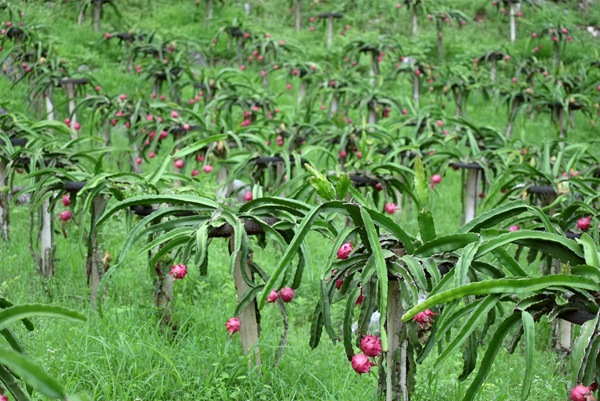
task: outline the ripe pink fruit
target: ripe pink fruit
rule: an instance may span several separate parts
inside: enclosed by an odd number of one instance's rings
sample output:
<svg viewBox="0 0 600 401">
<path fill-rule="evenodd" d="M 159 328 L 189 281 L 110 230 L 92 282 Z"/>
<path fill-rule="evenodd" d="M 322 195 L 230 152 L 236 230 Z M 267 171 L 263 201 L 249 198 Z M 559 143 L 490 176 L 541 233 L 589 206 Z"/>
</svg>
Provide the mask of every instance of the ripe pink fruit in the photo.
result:
<svg viewBox="0 0 600 401">
<path fill-rule="evenodd" d="M 189 131 L 191 127 L 190 126 L 189 124 L 184 124 L 183 126 L 183 130 L 185 131 Z"/>
<path fill-rule="evenodd" d="M 345 159 L 347 156 L 347 152 L 344 150 L 340 150 L 339 152 L 339 156 L 341 159 Z"/>
<path fill-rule="evenodd" d="M 96 92 L 100 92 L 101 90 L 101 86 L 96 86 L 95 89 Z"/>
<path fill-rule="evenodd" d="M 170 275 L 174 277 L 175 280 L 179 279 L 183 279 L 186 276 L 187 272 L 187 266 L 183 264 L 177 264 L 172 266 L 170 273 Z"/>
<path fill-rule="evenodd" d="M 240 330 L 240 322 L 238 318 L 233 317 L 228 320 L 225 325 L 227 330 L 232 335 L 236 332 Z"/>
<path fill-rule="evenodd" d="M 181 169 L 183 168 L 185 164 L 183 160 L 179 159 L 177 160 L 176 160 L 174 164 L 176 168 Z"/>
<path fill-rule="evenodd" d="M 581 384 L 576 385 L 571 392 L 570 400 L 575 401 L 595 401 L 595 397 L 593 396 L 592 391 L 590 387 L 587 387 Z"/>
<path fill-rule="evenodd" d="M 538 34 L 534 32 L 533 34 L 532 32 L 532 38 L 537 38 Z"/>
<path fill-rule="evenodd" d="M 287 303 L 291 301 L 294 297 L 294 291 L 292 288 L 288 287 L 283 287 L 279 292 L 279 296 L 281 297 L 282 301 Z"/>
<path fill-rule="evenodd" d="M 436 123 L 438 127 L 442 127 L 444 125 L 443 121 L 439 120 L 436 122 Z"/>
<path fill-rule="evenodd" d="M 199 173 L 200 172 L 196 169 L 193 169 L 191 173 L 191 176 L 194 177 L 198 175 Z"/>
<path fill-rule="evenodd" d="M 81 127 L 80 123 L 75 123 L 74 128 L 74 130 L 79 130 Z"/>
<path fill-rule="evenodd" d="M 105 36 L 104 34 L 105 39 L 109 39 L 113 36 L 109 33 L 105 33 Z"/>
<path fill-rule="evenodd" d="M 396 204 L 392 203 L 386 203 L 385 206 L 385 212 L 389 214 L 394 214 L 397 208 Z"/>
<path fill-rule="evenodd" d="M 251 191 L 247 192 L 246 192 L 244 196 L 245 201 L 252 201 L 253 199 L 253 195 Z"/>
<path fill-rule="evenodd" d="M 278 298 L 279 297 L 278 293 L 274 290 L 272 290 L 269 295 L 267 299 L 267 303 L 271 303 L 275 302 Z"/>
<path fill-rule="evenodd" d="M 379 191 L 383 190 L 383 188 L 382 184 L 378 182 L 378 183 L 375 184 L 375 188 L 378 192 Z"/>
<path fill-rule="evenodd" d="M 172 111 L 171 113 L 171 117 L 175 119 L 179 117 L 179 115 L 177 111 Z"/>
<path fill-rule="evenodd" d="M 512 83 L 516 84 L 518 80 L 516 77 L 513 77 L 511 81 L 512 81 Z"/>
<path fill-rule="evenodd" d="M 360 347 L 362 352 L 366 355 L 370 357 L 375 357 L 381 354 L 382 350 L 381 340 L 377 336 L 367 335 L 362 338 L 360 342 Z"/>
<path fill-rule="evenodd" d="M 0 401 L 9 401 L 9 399 L 6 395 L 2 394 L 0 394 Z"/>
<path fill-rule="evenodd" d="M 353 356 L 351 363 L 353 369 L 359 374 L 368 373 L 374 364 L 370 361 L 366 355 L 362 354 L 357 354 Z"/>
<path fill-rule="evenodd" d="M 577 222 L 577 226 L 580 230 L 585 231 L 587 231 L 589 228 L 591 224 L 591 216 L 587 216 L 589 217 L 584 217 L 579 219 Z"/>
<path fill-rule="evenodd" d="M 203 167 L 203 171 L 208 174 L 209 172 L 210 174 L 213 170 L 213 166 L 208 164 Z"/>
<path fill-rule="evenodd" d="M 126 100 L 127 96 L 126 94 L 121 94 L 120 96 L 120 100 L 122 100 L 122 101 Z"/>
<path fill-rule="evenodd" d="M 286 88 L 287 90 L 291 90 L 292 88 L 292 86 L 289 82 L 287 85 L 286 83 Z"/>
<path fill-rule="evenodd" d="M 156 155 L 157 154 L 153 151 L 151 151 L 148 155 L 149 158 L 151 159 L 155 157 Z"/>
<path fill-rule="evenodd" d="M 515 231 L 519 231 L 519 229 L 520 229 L 518 225 L 513 225 L 508 228 L 508 231 L 514 232 Z"/>
<path fill-rule="evenodd" d="M 159 135 L 159 139 L 162 139 L 160 140 L 167 138 L 168 134 L 168 132 L 163 130 Z"/>
<path fill-rule="evenodd" d="M 431 183 L 434 184 L 440 184 L 442 180 L 442 179 L 441 175 L 437 174 L 434 174 L 431 178 Z"/>
<path fill-rule="evenodd" d="M 337 252 L 337 258 L 343 260 L 347 259 L 350 254 L 354 249 L 354 248 L 350 242 L 347 242 L 340 246 L 340 247 Z"/>
<path fill-rule="evenodd" d="M 142 164 L 143 160 L 141 157 L 139 157 L 136 159 L 136 163 L 139 165 Z"/>
<path fill-rule="evenodd" d="M 198 154 L 197 157 L 197 161 L 200 162 L 204 162 L 205 158 L 203 154 Z"/>
<path fill-rule="evenodd" d="M 65 210 L 59 214 L 59 219 L 64 222 L 68 222 L 72 217 L 72 212 L 68 210 Z"/>
<path fill-rule="evenodd" d="M 62 197 L 62 202 L 65 207 L 68 207 L 71 203 L 70 199 L 70 195 L 68 194 L 67 194 Z"/>
</svg>

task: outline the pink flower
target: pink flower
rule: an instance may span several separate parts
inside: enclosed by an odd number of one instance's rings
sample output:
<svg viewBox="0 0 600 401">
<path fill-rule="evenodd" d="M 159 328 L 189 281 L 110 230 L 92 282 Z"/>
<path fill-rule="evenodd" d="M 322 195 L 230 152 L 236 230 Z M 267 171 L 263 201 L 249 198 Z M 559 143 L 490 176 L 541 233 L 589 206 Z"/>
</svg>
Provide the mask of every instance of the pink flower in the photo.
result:
<svg viewBox="0 0 600 401">
<path fill-rule="evenodd" d="M 584 217 L 578 220 L 577 222 L 577 226 L 580 230 L 585 231 L 587 231 L 589 228 L 591 224 L 591 216 L 587 216 L 589 217 Z"/>
<path fill-rule="evenodd" d="M 367 335 L 361 339 L 360 346 L 361 349 L 364 354 L 370 357 L 375 357 L 381 354 L 382 350 L 381 340 L 377 336 Z"/>
<path fill-rule="evenodd" d="M 174 277 L 175 280 L 179 279 L 183 279 L 187 274 L 187 266 L 183 264 L 177 264 L 172 266 L 170 273 L 170 275 Z"/>
<path fill-rule="evenodd" d="M 351 363 L 353 369 L 359 374 L 368 373 L 374 364 L 370 361 L 366 355 L 362 354 L 357 354 L 353 356 Z"/>
<path fill-rule="evenodd" d="M 62 202 L 65 207 L 68 207 L 71 203 L 70 199 L 70 195 L 68 194 L 67 194 L 62 197 Z"/>
<path fill-rule="evenodd" d="M 279 297 L 278 293 L 274 290 L 272 290 L 269 295 L 267 299 L 267 303 L 271 303 L 275 302 L 278 298 Z"/>
<path fill-rule="evenodd" d="M 234 317 L 228 320 L 225 325 L 227 330 L 232 335 L 236 332 L 240 330 L 240 322 L 238 318 Z"/>
<path fill-rule="evenodd" d="M 288 287 L 283 287 L 279 292 L 279 296 L 281 297 L 282 301 L 287 303 L 291 301 L 294 297 L 294 291 L 292 288 Z"/>
<path fill-rule="evenodd" d="M 396 204 L 392 203 L 386 203 L 385 206 L 385 212 L 389 214 L 394 214 L 397 209 L 397 208 Z"/>
<path fill-rule="evenodd" d="M 347 259 L 350 254 L 354 249 L 351 243 L 347 242 L 340 246 L 340 247 L 337 252 L 337 258 L 343 260 Z"/>
<path fill-rule="evenodd" d="M 68 210 L 65 210 L 59 214 L 59 219 L 64 222 L 68 222 L 72 217 L 72 212 Z"/>
</svg>

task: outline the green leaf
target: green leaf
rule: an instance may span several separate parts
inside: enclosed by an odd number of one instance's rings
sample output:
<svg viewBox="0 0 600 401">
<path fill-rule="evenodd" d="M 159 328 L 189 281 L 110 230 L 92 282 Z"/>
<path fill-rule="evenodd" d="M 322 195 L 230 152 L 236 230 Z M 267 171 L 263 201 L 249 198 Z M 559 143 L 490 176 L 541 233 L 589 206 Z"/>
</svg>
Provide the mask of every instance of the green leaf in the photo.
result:
<svg viewBox="0 0 600 401">
<path fill-rule="evenodd" d="M 428 210 L 419 212 L 418 217 L 418 223 L 422 241 L 425 243 L 432 241 L 436 238 L 436 233 L 434 220 L 431 211 Z"/>
<path fill-rule="evenodd" d="M 586 354 L 588 354 L 592 341 L 596 336 L 599 325 L 599 316 L 598 313 L 594 319 L 586 322 L 581 327 L 580 333 L 572 346 L 571 365 L 571 388 L 582 381 L 585 369 L 585 364 L 581 362 L 586 360 Z"/>
<path fill-rule="evenodd" d="M 21 354 L 13 350 L 0 348 L 0 364 L 5 366 L 17 375 L 26 383 L 34 389 L 49 398 L 56 399 L 64 399 L 66 395 L 60 384 L 51 377 L 43 369 Z"/>
<path fill-rule="evenodd" d="M 524 332 L 525 346 L 525 354 L 526 366 L 521 395 L 521 400 L 527 400 L 531 387 L 533 379 L 533 371 L 535 355 L 535 329 L 533 316 L 524 310 L 521 315 Z"/>
<path fill-rule="evenodd" d="M 469 270 L 479 247 L 480 243 L 473 242 L 467 245 L 464 250 L 462 254 L 458 260 L 455 266 L 456 273 L 455 274 L 455 287 L 458 287 L 466 283 Z"/>
<path fill-rule="evenodd" d="M 515 312 L 503 321 L 498 327 L 487 347 L 486 352 L 482 360 L 476 376 L 467 391 L 462 401 L 473 401 L 477 392 L 488 375 L 494 360 L 502 345 L 504 339 L 516 323 L 517 324 L 520 320 L 520 312 Z"/>
<path fill-rule="evenodd" d="M 6 328 L 10 323 L 27 318 L 39 316 L 50 317 L 56 317 L 74 321 L 78 321 L 82 322 L 86 320 L 85 316 L 70 309 L 56 306 L 37 304 L 22 304 L 9 307 L 0 311 L 0 330 Z"/>
<path fill-rule="evenodd" d="M 263 308 L 270 292 L 278 285 L 284 274 L 288 266 L 292 261 L 298 249 L 320 214 L 322 206 L 318 205 L 313 208 L 306 216 L 296 231 L 294 238 L 293 238 L 270 278 L 266 284 L 264 290 L 259 299 L 258 305 L 260 310 Z"/>
<path fill-rule="evenodd" d="M 346 197 L 351 184 L 351 181 L 349 176 L 347 173 L 342 175 L 339 179 L 336 188 L 337 199 L 342 200 Z"/>
<path fill-rule="evenodd" d="M 375 265 L 379 288 L 379 311 L 381 315 L 380 320 L 381 339 L 383 352 L 387 352 L 387 337 L 385 329 L 385 324 L 387 312 L 388 272 L 385 257 L 384 259 L 383 250 L 379 241 L 379 237 L 372 220 L 367 210 L 361 207 L 360 209 L 360 213 L 364 223 L 364 228 L 367 234 L 369 245 L 371 249 Z"/>
<path fill-rule="evenodd" d="M 415 173 L 415 187 L 417 196 L 419 200 L 420 205 L 419 205 L 421 209 L 426 208 L 429 202 L 429 191 L 428 182 L 425 176 L 425 172 L 423 166 L 421 158 L 418 156 L 415 160 L 415 167 L 414 165 Z"/>
<path fill-rule="evenodd" d="M 307 163 L 304 166 L 309 172 L 312 176 L 309 181 L 314 188 L 319 196 L 327 201 L 333 200 L 335 197 L 335 191 L 332 185 L 326 177 Z"/>
<path fill-rule="evenodd" d="M 482 299 L 476 309 L 474 309 L 470 317 L 460 330 L 456 335 L 451 343 L 446 346 L 441 353 L 433 366 L 437 369 L 444 360 L 445 360 L 464 343 L 477 327 L 479 323 L 487 318 L 488 313 L 497 303 L 500 297 L 497 295 L 489 295 Z M 450 325 L 455 324 L 452 321 Z"/>
<path fill-rule="evenodd" d="M 600 268 L 600 261 L 595 243 L 589 234 L 583 233 L 580 239 L 577 239 L 577 242 L 583 246 L 585 262 L 588 265 L 596 268 Z"/>
<path fill-rule="evenodd" d="M 505 204 L 490 211 L 484 213 L 478 216 L 466 224 L 462 226 L 459 230 L 460 233 L 473 232 L 479 232 L 483 229 L 492 227 L 505 222 L 510 218 L 523 213 L 527 211 L 529 207 L 528 205 L 521 201 L 514 201 Z"/>
<path fill-rule="evenodd" d="M 563 286 L 572 289 L 596 291 L 598 288 L 598 284 L 591 280 L 584 277 L 559 274 L 561 275 L 555 275 L 531 278 L 511 278 L 492 280 L 487 280 L 468 284 L 442 292 L 431 297 L 406 312 L 402 318 L 403 321 L 408 321 L 418 313 L 440 304 L 447 303 L 465 296 L 476 295 L 499 294 L 524 294 L 537 291 L 544 290 L 549 287 L 558 287 Z"/>
<path fill-rule="evenodd" d="M 462 234 L 454 234 L 438 237 L 424 244 L 415 250 L 415 256 L 423 257 L 424 256 L 430 256 L 444 252 L 451 252 L 463 248 L 467 245 L 474 242 L 479 241 L 479 235 L 472 233 L 464 233 Z"/>
<path fill-rule="evenodd" d="M 344 316 L 343 335 L 344 346 L 348 359 L 351 360 L 354 355 L 354 350 L 352 342 L 352 326 L 354 315 L 355 304 L 360 294 L 360 288 L 355 288 L 349 295 L 347 299 L 345 312 Z"/>
</svg>

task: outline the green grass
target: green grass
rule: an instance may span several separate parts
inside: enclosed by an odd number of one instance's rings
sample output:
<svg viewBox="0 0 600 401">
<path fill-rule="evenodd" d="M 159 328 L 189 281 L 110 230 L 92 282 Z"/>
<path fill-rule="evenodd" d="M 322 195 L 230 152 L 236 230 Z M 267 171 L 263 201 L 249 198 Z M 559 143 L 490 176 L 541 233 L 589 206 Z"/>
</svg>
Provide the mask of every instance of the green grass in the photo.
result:
<svg viewBox="0 0 600 401">
<path fill-rule="evenodd" d="M 211 245 L 209 274 L 203 278 L 193 269 L 185 280 L 176 282 L 174 308 L 179 330 L 175 335 L 164 334 L 158 323 L 159 317 L 152 301 L 153 283 L 144 258 L 131 253 L 109 282 L 101 317 L 88 306 L 84 266 L 85 248 L 78 228 L 70 223 L 68 239 L 57 239 L 57 275 L 46 283 L 37 276 L 28 246 L 28 209 L 14 207 L 11 242 L 0 247 L 0 292 L 15 302 L 47 302 L 74 308 L 87 314 L 88 322 L 77 325 L 56 320 L 38 319 L 32 334 L 16 327 L 31 356 L 62 382 L 69 393 L 87 392 L 95 400 L 351 400 L 376 398 L 377 372 L 360 377 L 351 369 L 341 343 L 332 344 L 324 335 L 319 347 L 311 351 L 308 341 L 313 308 L 317 300 L 321 262 L 329 250 L 318 236 L 311 237 L 312 260 L 306 271 L 304 284 L 287 308 L 290 324 L 288 343 L 278 367 L 273 367 L 282 330 L 281 314 L 271 304 L 262 311 L 261 349 L 263 369 L 250 369 L 236 333 L 231 339 L 223 326 L 234 310 L 236 293 L 232 283 L 225 243 L 217 240 Z M 215 20 L 207 24 L 191 1 L 123 1 L 123 20 L 116 19 L 109 10 L 102 32 L 134 29 L 159 31 L 164 38 L 181 43 L 190 39 L 205 49 L 219 28 L 237 18 L 244 20 L 244 24 L 302 46 L 307 52 L 296 57 L 324 64 L 336 58 L 338 50 L 324 50 L 324 25 L 317 25 L 316 32 L 293 32 L 289 1 L 273 0 L 257 6 L 259 14 L 246 18 L 238 6 L 215 7 Z M 73 66 L 88 64 L 94 77 L 110 93 L 150 93 L 150 83 L 138 76 L 127 74 L 119 60 L 121 51 L 116 44 L 104 45 L 100 34 L 92 32 L 89 25 L 77 26 L 74 4 L 57 4 L 51 13 L 42 2 L 25 4 L 26 16 L 44 25 L 57 50 Z M 520 22 L 518 43 L 509 46 L 506 40 L 508 23 L 489 7 L 489 2 L 451 1 L 447 3 L 472 15 L 484 4 L 488 10 L 486 25 L 469 25 L 461 30 L 445 30 L 446 60 L 470 59 L 490 49 L 508 47 L 513 55 L 531 54 L 530 32 L 543 22 L 561 20 L 574 24 L 583 22 L 571 9 L 565 13 L 553 4 L 542 10 L 524 9 L 525 16 Z M 351 40 L 383 33 L 399 33 L 404 54 L 421 53 L 435 60 L 435 29 L 424 21 L 418 41 L 411 37 L 407 10 L 396 11 L 392 2 L 378 2 L 357 2 L 358 12 L 348 7 L 343 23 L 352 27 L 345 37 L 335 36 L 336 49 Z M 537 330 L 535 378 L 530 401 L 566 399 L 567 375 L 564 361 L 550 349 L 550 325 L 541 322 L 542 330 Z M 456 379 L 463 366 L 457 353 L 435 372 L 430 357 L 418 370 L 414 400 L 459 400 L 469 384 Z M 500 354 L 477 400 L 518 400 L 525 363 L 519 348 L 514 355 Z M 433 198 L 433 213 L 439 233 L 450 233 L 460 224 L 460 173 L 447 171 Z M 465 112 L 473 121 L 503 129 L 507 114 L 506 109 L 474 93 Z M 518 120 L 514 135 L 523 142 L 539 144 L 556 136 L 556 129 L 545 113 L 532 122 L 524 115 Z M 25 100 L 27 88 L 0 79 L 0 96 L 10 110 L 31 113 Z M 125 239 L 126 223 L 116 220 L 102 230 L 102 249 L 117 256 Z M 280 94 L 278 101 L 284 114 L 293 114 L 296 92 L 282 89 L 289 78 L 281 76 L 273 78 L 270 88 Z M 565 60 L 574 60 L 599 48 L 582 32 L 575 43 L 567 49 Z M 255 246 L 255 259 L 267 272 L 273 269 L 282 252 L 271 245 L 265 251 Z M 590 120 L 577 116 L 577 129 L 571 131 L 573 140 L 585 140 L 594 129 Z M 403 103 L 410 92 L 408 78 L 400 78 L 388 87 Z M 417 229 L 411 204 L 395 218 L 414 233 Z M 329 3 L 310 2 L 306 16 L 342 6 Z M 422 104 L 441 105 L 438 97 L 423 95 Z M 60 94 L 56 103 L 63 116 L 67 110 Z M 337 328 L 342 324 L 341 310 L 333 310 Z M 454 104 L 447 98 L 446 114 L 453 114 Z M 120 145 L 126 146 L 119 132 L 112 135 Z M 551 57 L 548 43 L 539 57 Z M 258 77 L 258 67 L 250 67 L 248 73 Z M 145 168 L 156 168 L 158 159 Z M 191 89 L 187 89 L 183 98 L 191 96 Z M 225 52 L 224 41 L 217 50 Z M 359 121 L 358 111 L 350 116 Z M 596 9 L 591 18 L 599 17 Z"/>
</svg>

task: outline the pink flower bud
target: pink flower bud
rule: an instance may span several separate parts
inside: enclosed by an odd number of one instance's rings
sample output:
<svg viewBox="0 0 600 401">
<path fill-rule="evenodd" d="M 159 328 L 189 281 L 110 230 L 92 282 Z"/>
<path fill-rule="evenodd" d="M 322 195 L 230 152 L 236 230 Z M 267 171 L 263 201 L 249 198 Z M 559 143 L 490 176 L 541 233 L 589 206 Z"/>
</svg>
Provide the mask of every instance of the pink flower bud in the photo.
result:
<svg viewBox="0 0 600 401">
<path fill-rule="evenodd" d="M 240 322 L 238 318 L 233 317 L 229 319 L 226 323 L 226 328 L 228 332 L 232 335 L 240 330 Z"/>
<path fill-rule="evenodd" d="M 279 292 L 279 296 L 281 297 L 282 301 L 287 303 L 291 301 L 294 297 L 294 291 L 292 288 L 288 287 L 283 287 Z"/>
<path fill-rule="evenodd" d="M 347 259 L 350 254 L 354 249 L 354 248 L 350 242 L 347 242 L 340 246 L 340 247 L 337 252 L 337 258 L 343 260 Z"/>
<path fill-rule="evenodd" d="M 175 280 L 179 279 L 183 279 L 187 274 L 187 266 L 183 264 L 176 264 L 178 265 L 173 265 L 170 272 L 170 275 L 174 277 Z"/>
</svg>

